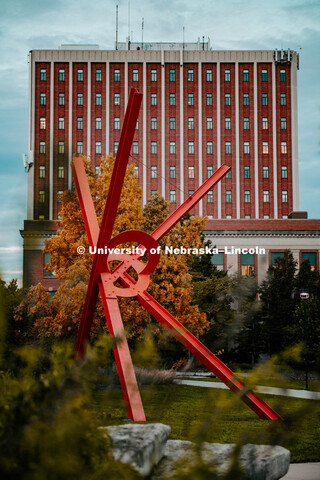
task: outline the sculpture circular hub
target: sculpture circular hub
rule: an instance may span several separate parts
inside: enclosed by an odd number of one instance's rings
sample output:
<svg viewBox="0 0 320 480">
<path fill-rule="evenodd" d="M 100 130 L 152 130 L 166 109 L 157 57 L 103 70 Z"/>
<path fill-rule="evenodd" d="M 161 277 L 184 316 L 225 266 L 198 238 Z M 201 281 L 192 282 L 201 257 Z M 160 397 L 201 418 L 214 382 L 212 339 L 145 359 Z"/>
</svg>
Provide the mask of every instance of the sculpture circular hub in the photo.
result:
<svg viewBox="0 0 320 480">
<path fill-rule="evenodd" d="M 149 285 L 150 281 L 150 275 L 157 266 L 160 256 L 160 249 L 157 241 L 150 235 L 145 232 L 137 230 L 131 230 L 122 232 L 111 239 L 109 247 L 113 252 L 108 254 L 107 261 L 106 271 L 103 275 L 103 281 L 107 283 L 111 294 L 122 297 L 132 297 L 144 292 Z M 128 243 L 139 243 L 140 254 L 115 253 L 116 247 Z M 128 271 L 132 269 L 138 274 L 138 280 L 136 281 L 129 275 Z M 110 266 L 110 262 L 122 262 L 111 271 Z M 142 263 L 141 258 L 146 255 L 148 255 L 147 263 Z M 120 279 L 122 287 L 115 285 Z"/>
</svg>

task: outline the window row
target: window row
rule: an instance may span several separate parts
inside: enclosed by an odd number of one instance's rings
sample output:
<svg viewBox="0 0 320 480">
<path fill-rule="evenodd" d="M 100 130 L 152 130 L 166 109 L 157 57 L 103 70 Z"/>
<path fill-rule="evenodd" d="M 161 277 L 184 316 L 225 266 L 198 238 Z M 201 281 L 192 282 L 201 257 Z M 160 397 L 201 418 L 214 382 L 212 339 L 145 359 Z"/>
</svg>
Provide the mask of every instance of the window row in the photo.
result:
<svg viewBox="0 0 320 480">
<path fill-rule="evenodd" d="M 225 195 L 225 202 L 228 203 L 232 203 L 232 191 L 230 190 L 226 190 Z M 269 190 L 265 190 L 267 191 L 263 191 L 263 203 L 270 203 L 270 197 Z M 251 195 L 249 190 L 245 190 L 244 193 L 244 203 L 250 203 L 251 201 Z M 281 193 L 282 197 L 282 203 L 288 203 L 288 191 L 283 189 Z"/>
<path fill-rule="evenodd" d="M 139 82 L 139 69 L 132 69 L 132 82 Z M 176 81 L 176 69 L 169 69 L 169 79 L 171 83 Z M 225 82 L 231 82 L 231 73 L 230 69 L 224 69 L 224 78 Z M 102 81 L 102 69 L 95 69 L 95 81 Z M 194 69 L 188 69 L 187 80 L 193 83 L 194 79 Z M 120 70 L 115 68 L 113 75 L 114 81 L 119 83 L 120 79 Z M 249 70 L 244 69 L 242 73 L 242 78 L 244 82 L 249 82 Z M 265 82 L 268 81 L 268 72 L 265 68 L 261 72 L 261 81 Z M 47 76 L 46 73 L 46 69 L 40 69 L 40 81 L 46 81 Z M 157 70 L 152 68 L 151 73 L 151 81 L 156 83 L 157 79 Z M 83 81 L 83 69 L 77 69 L 77 81 Z M 207 68 L 206 73 L 206 81 L 212 81 L 212 70 Z M 65 73 L 64 69 L 59 69 L 59 81 L 65 81 Z M 286 70 L 282 69 L 280 71 L 280 81 L 286 81 Z"/>
<path fill-rule="evenodd" d="M 58 166 L 58 172 L 57 170 L 58 176 L 58 178 L 62 178 L 62 180 L 65 176 L 65 171 L 64 166 Z M 41 165 L 39 168 L 39 178 L 46 178 L 46 167 Z"/>
</svg>

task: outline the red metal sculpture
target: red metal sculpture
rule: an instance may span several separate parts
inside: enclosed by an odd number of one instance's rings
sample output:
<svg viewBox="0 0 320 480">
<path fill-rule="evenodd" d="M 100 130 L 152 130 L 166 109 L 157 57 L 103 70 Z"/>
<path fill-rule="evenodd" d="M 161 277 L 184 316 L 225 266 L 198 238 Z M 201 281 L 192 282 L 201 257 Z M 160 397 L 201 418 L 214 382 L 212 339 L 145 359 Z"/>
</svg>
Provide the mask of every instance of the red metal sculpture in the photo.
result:
<svg viewBox="0 0 320 480">
<path fill-rule="evenodd" d="M 146 291 L 150 280 L 150 275 L 157 265 L 159 258 L 158 241 L 192 208 L 227 174 L 231 167 L 223 165 L 150 235 L 138 230 L 125 231 L 111 238 L 113 228 L 140 107 L 142 96 L 136 89 L 131 90 L 118 149 L 100 230 L 98 223 L 82 159 L 75 157 L 73 165 L 74 178 L 90 246 L 110 250 L 121 244 L 128 242 L 139 242 L 145 249 L 148 254 L 148 261 L 145 265 L 140 259 L 142 255 L 95 254 L 86 297 L 79 328 L 76 346 L 77 355 L 83 358 L 86 344 L 89 338 L 99 289 L 101 295 L 110 336 L 120 336 L 121 340 L 114 346 L 114 354 L 129 418 L 135 421 L 145 421 L 145 415 L 126 338 L 117 298 L 136 296 L 141 305 L 158 321 L 165 327 L 184 345 L 210 370 L 233 391 L 241 394 L 241 398 L 260 418 L 273 420 L 282 418 L 252 391 L 246 391 L 242 381 L 164 308 Z M 138 273 L 138 281 L 134 280 L 127 272 L 132 268 Z M 116 259 L 121 262 L 112 272 L 109 263 Z M 114 285 L 120 281 L 122 287 Z"/>
</svg>

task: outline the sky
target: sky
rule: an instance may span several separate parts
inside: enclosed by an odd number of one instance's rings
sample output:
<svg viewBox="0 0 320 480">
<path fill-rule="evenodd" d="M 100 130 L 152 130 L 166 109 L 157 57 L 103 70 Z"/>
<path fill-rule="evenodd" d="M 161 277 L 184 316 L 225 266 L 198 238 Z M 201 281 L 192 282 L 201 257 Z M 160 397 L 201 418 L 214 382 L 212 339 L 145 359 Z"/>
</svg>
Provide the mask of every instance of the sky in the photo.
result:
<svg viewBox="0 0 320 480">
<path fill-rule="evenodd" d="M 99 44 L 101 49 L 114 49 L 116 5 L 119 5 L 119 41 L 124 41 L 130 31 L 132 41 L 141 41 L 141 22 L 144 17 L 144 42 L 182 42 L 184 26 L 185 42 L 195 42 L 200 36 L 210 37 L 212 48 L 218 50 L 257 50 L 292 49 L 300 53 L 300 70 L 298 74 L 298 122 L 300 210 L 308 211 L 309 218 L 320 218 L 320 0 L 271 0 L 264 2 L 257 0 L 130 0 L 130 29 L 128 20 L 129 0 L 1 0 L 0 19 L 0 220 L 0 277 L 6 281 L 16 277 L 21 285 L 22 277 L 22 239 L 19 232 L 26 217 L 27 197 L 27 175 L 23 169 L 22 156 L 28 149 L 28 51 L 34 49 L 57 49 L 61 44 L 80 43 Z"/>
</svg>

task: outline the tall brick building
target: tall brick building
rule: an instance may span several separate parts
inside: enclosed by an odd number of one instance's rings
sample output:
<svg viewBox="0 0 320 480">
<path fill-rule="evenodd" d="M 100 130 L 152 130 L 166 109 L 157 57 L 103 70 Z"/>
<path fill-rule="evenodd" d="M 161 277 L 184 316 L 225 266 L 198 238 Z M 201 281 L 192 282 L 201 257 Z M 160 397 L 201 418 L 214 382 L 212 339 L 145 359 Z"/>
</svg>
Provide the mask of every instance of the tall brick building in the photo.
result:
<svg viewBox="0 0 320 480">
<path fill-rule="evenodd" d="M 308 257 L 316 269 L 319 261 L 319 221 L 307 220 L 305 215 L 291 213 L 299 211 L 297 124 L 297 73 L 300 59 L 295 51 L 213 51 L 207 42 L 191 44 L 156 44 L 118 43 L 115 50 L 103 51 L 97 46 L 61 46 L 59 50 L 35 50 L 30 52 L 28 186 L 28 215 L 22 235 L 24 239 L 24 285 L 41 281 L 54 291 L 56 283 L 43 269 L 42 250 L 44 242 L 54 231 L 54 220 L 58 219 L 58 194 L 72 186 L 71 165 L 73 155 L 82 153 L 91 157 L 94 166 L 98 168 L 100 155 L 116 152 L 130 87 L 134 86 L 143 93 L 143 100 L 132 149 L 132 157 L 143 193 L 143 203 L 156 191 L 172 202 L 172 209 L 180 204 L 224 162 L 232 167 L 231 172 L 191 213 L 209 216 L 207 235 L 222 249 L 227 245 L 242 246 L 242 241 L 260 245 L 268 238 L 265 257 L 222 253 L 213 260 L 220 267 L 245 274 L 255 272 L 260 280 L 276 253 L 291 247 L 299 261 Z"/>
</svg>

